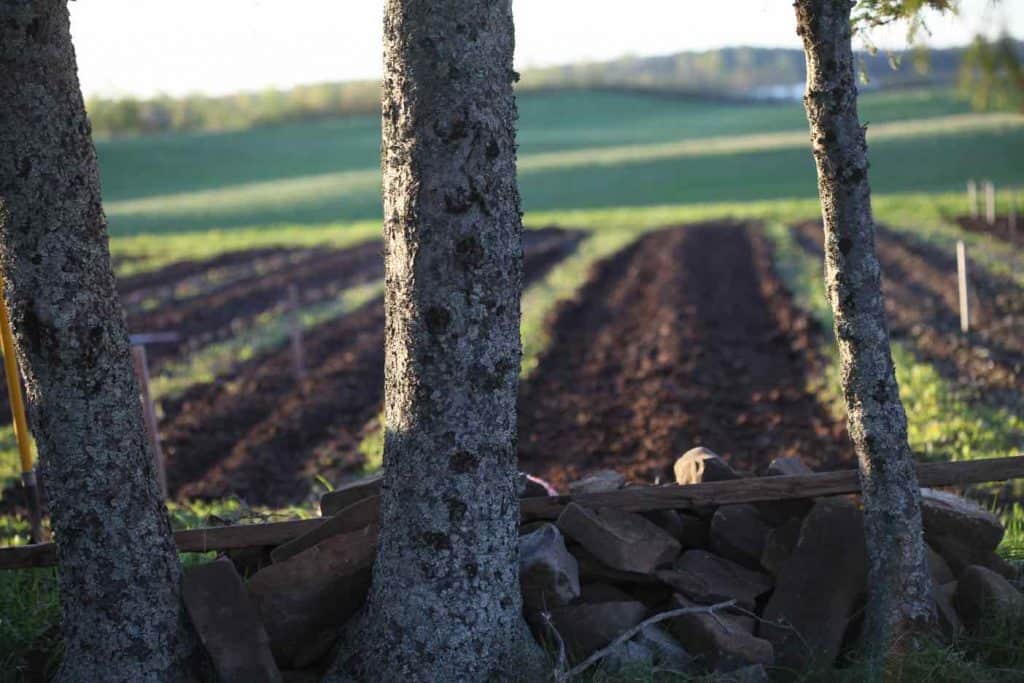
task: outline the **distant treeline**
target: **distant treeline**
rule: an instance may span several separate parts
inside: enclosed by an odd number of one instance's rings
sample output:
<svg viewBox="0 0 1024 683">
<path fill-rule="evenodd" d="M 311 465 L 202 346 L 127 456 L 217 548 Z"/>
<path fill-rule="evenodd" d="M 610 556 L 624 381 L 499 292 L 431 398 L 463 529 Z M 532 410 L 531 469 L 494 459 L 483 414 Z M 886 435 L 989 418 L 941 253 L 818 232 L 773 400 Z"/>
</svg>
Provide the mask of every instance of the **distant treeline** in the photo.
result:
<svg viewBox="0 0 1024 683">
<path fill-rule="evenodd" d="M 379 112 L 380 83 L 361 81 L 300 86 L 290 89 L 221 96 L 193 95 L 182 97 L 91 99 L 86 104 L 96 136 L 130 135 L 174 131 L 239 129 L 263 125 Z M 672 91 L 728 98 L 770 95 L 772 88 L 791 86 L 804 81 L 805 66 L 803 50 L 738 47 L 654 57 L 625 57 L 611 61 L 577 64 L 528 70 L 522 75 L 519 90 L 587 88 Z M 863 70 L 879 87 L 923 82 L 953 84 L 964 62 L 965 48 L 930 50 L 925 61 L 910 55 L 899 65 L 889 54 L 862 55 Z"/>
</svg>

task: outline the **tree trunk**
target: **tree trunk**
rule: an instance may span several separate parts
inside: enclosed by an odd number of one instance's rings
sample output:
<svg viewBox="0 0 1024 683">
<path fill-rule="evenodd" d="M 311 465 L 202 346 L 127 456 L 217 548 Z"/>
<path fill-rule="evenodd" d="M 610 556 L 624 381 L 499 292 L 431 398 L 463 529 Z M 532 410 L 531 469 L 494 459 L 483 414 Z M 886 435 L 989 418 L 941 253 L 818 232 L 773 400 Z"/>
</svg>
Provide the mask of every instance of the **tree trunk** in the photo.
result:
<svg viewBox="0 0 1024 683">
<path fill-rule="evenodd" d="M 147 446 L 138 389 L 133 377 L 128 336 L 111 266 L 95 153 L 79 87 L 66 0 L 15 0 L 0 4 L 0 260 L 27 391 L 33 407 L 33 427 L 56 540 L 65 653 L 58 681 L 179 681 L 179 564 L 166 511 L 158 494 L 153 463 Z"/>
<path fill-rule="evenodd" d="M 385 55 L 383 144 L 386 282 L 385 475 L 381 504 L 381 537 L 366 614 L 339 658 L 339 670 L 372 681 L 483 681 L 510 665 L 511 649 L 520 635 L 521 605 L 517 571 L 516 398 L 520 358 L 519 315 L 522 271 L 521 222 L 515 172 L 514 34 L 510 0 L 388 0 L 385 9 Z"/>
<path fill-rule="evenodd" d="M 850 0 L 796 0 L 798 31 L 804 42 L 807 65 L 806 110 L 817 169 L 825 232 L 825 284 L 834 315 L 849 429 L 860 463 L 870 564 L 870 597 L 865 628 L 865 644 L 872 655 L 886 655 L 894 639 L 931 620 L 932 606 L 920 515 L 920 495 L 911 451 L 908 444 L 906 419 L 896 381 L 880 284 L 880 268 L 875 251 L 865 132 L 858 120 L 854 57 L 851 45 Z"/>
</svg>

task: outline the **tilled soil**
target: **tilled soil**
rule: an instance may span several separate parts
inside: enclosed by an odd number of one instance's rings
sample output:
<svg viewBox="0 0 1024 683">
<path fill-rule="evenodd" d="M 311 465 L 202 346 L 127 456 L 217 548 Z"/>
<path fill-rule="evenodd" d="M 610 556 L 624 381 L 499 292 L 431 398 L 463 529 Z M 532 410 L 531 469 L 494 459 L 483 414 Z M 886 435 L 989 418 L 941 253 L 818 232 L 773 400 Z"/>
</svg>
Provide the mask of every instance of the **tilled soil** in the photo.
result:
<svg viewBox="0 0 1024 683">
<path fill-rule="evenodd" d="M 241 364 L 230 376 L 193 389 L 180 404 L 169 406 L 168 418 L 162 429 L 162 443 L 167 454 L 169 488 L 174 495 L 186 498 L 237 495 L 251 504 L 278 505 L 300 501 L 309 494 L 311 478 L 318 473 L 336 479 L 345 471 L 359 468 L 363 460 L 357 449 L 363 427 L 379 413 L 383 395 L 384 310 L 381 298 L 338 320 L 321 326 L 306 335 L 303 344 L 309 375 L 300 387 L 295 380 L 290 349 L 285 348 Z M 524 279 L 527 283 L 537 280 L 575 249 L 583 235 L 554 228 L 524 233 L 526 256 Z M 329 472 L 320 466 L 326 460 L 332 464 Z"/>
<path fill-rule="evenodd" d="M 1021 377 L 1024 372 L 1024 291 L 1009 280 L 994 276 L 979 268 L 967 268 L 970 287 L 971 331 L 965 336 L 960 329 L 955 255 L 878 227 L 876 245 L 882 268 L 887 317 L 893 337 L 906 343 L 918 357 L 934 365 L 943 377 L 957 384 L 970 397 L 992 405 L 1020 407 L 1024 388 Z M 810 222 L 795 227 L 801 247 L 821 259 L 823 236 L 820 222 Z"/>
<path fill-rule="evenodd" d="M 716 223 L 666 230 L 652 234 L 600 265 L 577 301 L 561 306 L 552 320 L 552 343 L 529 381 L 522 387 L 519 404 L 520 468 L 544 477 L 560 488 L 589 469 L 611 467 L 637 480 L 671 479 L 671 464 L 683 451 L 702 444 L 726 457 L 740 470 L 762 470 L 776 456 L 799 455 L 816 470 L 848 466 L 854 457 L 843 424 L 830 415 L 807 389 L 808 373 L 820 360 L 814 355 L 822 335 L 809 318 L 796 308 L 772 269 L 769 246 L 756 228 L 736 223 Z"/>
<path fill-rule="evenodd" d="M 1024 246 L 1024 216 L 1017 216 L 1012 230 L 1008 215 L 996 216 L 995 224 L 991 224 L 983 217 L 968 216 L 959 216 L 956 221 L 960 227 L 965 230 L 989 235 L 1018 246 Z"/>
<path fill-rule="evenodd" d="M 177 332 L 183 336 L 179 343 L 153 345 L 147 350 L 152 363 L 231 336 L 239 329 L 250 325 L 259 313 L 284 305 L 289 287 L 296 286 L 300 304 L 307 305 L 335 296 L 346 288 L 380 279 L 383 275 L 383 264 L 380 258 L 381 242 L 369 243 L 341 250 L 322 250 L 293 253 L 258 254 L 251 262 L 240 264 L 248 270 L 242 277 L 221 275 L 229 280 L 223 285 L 206 288 L 201 294 L 180 300 L 173 300 L 152 310 L 130 312 L 128 319 L 129 329 L 134 333 L 149 332 Z M 139 289 L 127 297 L 140 295 Z"/>
</svg>

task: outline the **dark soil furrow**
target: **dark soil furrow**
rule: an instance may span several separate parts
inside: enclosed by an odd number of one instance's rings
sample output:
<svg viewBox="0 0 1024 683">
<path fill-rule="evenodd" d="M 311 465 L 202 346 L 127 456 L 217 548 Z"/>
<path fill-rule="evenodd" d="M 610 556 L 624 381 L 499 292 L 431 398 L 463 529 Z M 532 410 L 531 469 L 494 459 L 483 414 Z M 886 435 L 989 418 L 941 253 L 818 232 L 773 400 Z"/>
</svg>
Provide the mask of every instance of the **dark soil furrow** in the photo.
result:
<svg viewBox="0 0 1024 683">
<path fill-rule="evenodd" d="M 1011 227 L 1009 215 L 996 216 L 995 224 L 990 224 L 984 217 L 961 216 L 956 219 L 957 224 L 964 230 L 990 235 L 1017 246 L 1024 246 L 1024 217 L 1018 216 L 1015 220 L 1015 224 Z"/>
<path fill-rule="evenodd" d="M 231 493 L 253 504 L 280 505 L 305 499 L 320 458 L 330 461 L 329 475 L 336 476 L 362 466 L 356 448 L 362 428 L 379 413 L 383 395 L 384 314 L 383 303 L 379 298 L 354 313 L 312 331 L 304 342 L 310 377 L 299 387 L 292 373 L 290 350 L 284 349 L 244 365 L 233 380 L 197 389 L 165 431 L 171 489 L 182 497 L 220 497 Z M 528 283 L 539 278 L 577 247 L 581 234 L 552 229 L 525 233 L 526 254 L 524 280 Z"/>
<path fill-rule="evenodd" d="M 592 468 L 611 467 L 637 479 L 669 478 L 672 463 L 685 449 L 702 444 L 729 458 L 738 469 L 761 470 L 776 456 L 798 454 L 816 469 L 846 464 L 852 457 L 843 426 L 823 409 L 807 388 L 807 373 L 821 333 L 797 310 L 772 271 L 767 246 L 757 230 L 731 222 L 669 229 L 651 235 L 599 266 L 578 301 L 561 307 L 552 323 L 552 344 L 519 397 L 521 468 L 552 480 L 558 487 Z"/>
<path fill-rule="evenodd" d="M 978 268 L 969 268 L 971 331 L 965 336 L 960 330 L 955 257 L 927 244 L 914 241 L 883 228 L 878 228 L 876 246 L 882 267 L 887 316 L 894 338 L 906 342 L 917 356 L 935 366 L 942 376 L 958 385 L 971 396 L 993 405 L 1019 405 L 1022 391 L 1021 374 L 1024 370 L 1024 291 L 1008 280 L 996 277 Z M 822 253 L 822 234 L 820 224 L 811 222 L 796 227 L 799 244 L 818 259 Z"/>
</svg>

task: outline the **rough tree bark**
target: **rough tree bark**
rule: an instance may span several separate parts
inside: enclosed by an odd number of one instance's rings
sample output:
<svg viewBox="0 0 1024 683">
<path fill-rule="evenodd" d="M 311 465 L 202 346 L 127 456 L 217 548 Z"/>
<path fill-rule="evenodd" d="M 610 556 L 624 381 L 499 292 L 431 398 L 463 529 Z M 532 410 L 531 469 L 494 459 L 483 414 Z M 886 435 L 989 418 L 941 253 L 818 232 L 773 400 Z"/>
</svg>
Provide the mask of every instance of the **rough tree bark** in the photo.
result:
<svg viewBox="0 0 1024 683">
<path fill-rule="evenodd" d="M 520 357 L 519 314 L 522 265 L 521 220 L 515 170 L 514 32 L 510 0 L 388 0 L 384 9 L 385 69 L 383 107 L 383 152 L 386 280 L 385 476 L 381 504 L 381 537 L 366 613 L 340 654 L 336 670 L 363 681 L 483 681 L 509 668 L 520 637 L 521 603 L 517 574 L 516 397 Z"/>
<path fill-rule="evenodd" d="M 10 0 L 0 3 L 0 260 L 27 392 L 31 401 L 42 475 L 56 537 L 65 652 L 58 681 L 180 681 L 179 563 L 146 441 L 138 390 L 133 377 L 128 336 L 111 266 L 95 154 L 78 82 L 66 0 Z"/>
<path fill-rule="evenodd" d="M 860 463 L 870 563 L 870 599 L 865 627 L 865 644 L 875 657 L 886 654 L 895 639 L 931 620 L 932 604 L 922 531 L 919 491 L 912 453 L 908 445 L 906 419 L 896 381 L 880 284 L 880 268 L 875 249 L 865 132 L 858 119 L 855 63 L 851 45 L 850 0 L 796 0 L 798 33 L 803 39 L 807 64 L 807 87 L 805 103 L 816 164 L 825 230 L 825 283 L 834 318 L 841 368 L 841 382 L 847 406 L 849 428 Z"/>
</svg>

